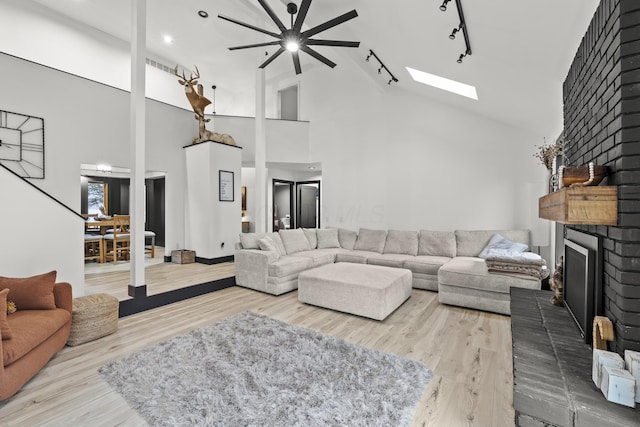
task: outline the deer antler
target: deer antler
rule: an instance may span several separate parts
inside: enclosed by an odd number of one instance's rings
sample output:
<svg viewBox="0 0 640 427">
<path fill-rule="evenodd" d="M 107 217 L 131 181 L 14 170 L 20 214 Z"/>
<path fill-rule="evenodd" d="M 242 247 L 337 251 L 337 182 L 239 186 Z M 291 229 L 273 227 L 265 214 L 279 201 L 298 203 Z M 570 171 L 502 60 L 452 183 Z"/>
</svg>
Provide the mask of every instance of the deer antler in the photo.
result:
<svg viewBox="0 0 640 427">
<path fill-rule="evenodd" d="M 199 79 L 200 77 L 199 71 L 197 67 L 197 65 L 194 65 L 196 71 L 196 75 L 191 80 Z"/>
</svg>

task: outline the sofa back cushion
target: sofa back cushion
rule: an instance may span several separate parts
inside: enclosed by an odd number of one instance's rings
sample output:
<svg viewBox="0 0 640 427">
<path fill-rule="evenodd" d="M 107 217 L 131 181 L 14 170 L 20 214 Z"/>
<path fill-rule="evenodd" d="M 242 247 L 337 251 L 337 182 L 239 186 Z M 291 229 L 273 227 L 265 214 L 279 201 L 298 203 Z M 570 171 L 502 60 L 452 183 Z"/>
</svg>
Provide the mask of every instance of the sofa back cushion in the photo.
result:
<svg viewBox="0 0 640 427">
<path fill-rule="evenodd" d="M 338 238 L 338 229 L 316 229 L 317 241 L 317 248 L 320 249 L 335 248 L 339 248 L 340 244 Z"/>
<path fill-rule="evenodd" d="M 494 234 L 498 234 L 514 242 L 521 243 L 529 245 L 529 230 L 477 230 L 473 231 L 455 230 L 456 244 L 456 256 L 463 256 L 477 257 L 487 245 Z"/>
<path fill-rule="evenodd" d="M 372 252 L 383 253 L 386 240 L 386 230 L 375 230 L 360 228 L 356 242 L 354 248 L 356 250 L 368 251 Z"/>
<path fill-rule="evenodd" d="M 390 254 L 417 255 L 419 243 L 419 235 L 417 231 L 407 231 L 389 230 L 387 234 L 383 253 Z"/>
<path fill-rule="evenodd" d="M 50 272 L 26 278 L 16 278 L 0 277 L 0 289 L 9 288 L 9 294 L 8 299 L 14 302 L 19 310 L 51 310 L 56 308 L 53 290 L 57 273 L 55 270 Z"/>
<path fill-rule="evenodd" d="M 294 253 L 303 251 L 307 251 L 311 249 L 309 242 L 302 229 L 288 229 L 286 230 L 280 230 L 279 234 L 287 254 L 289 255 Z"/>
<path fill-rule="evenodd" d="M 357 238 L 357 233 L 351 230 L 340 228 L 338 230 L 338 236 L 340 247 L 345 249 L 352 250 L 354 249 Z"/>
<path fill-rule="evenodd" d="M 317 247 L 317 240 L 316 229 L 307 229 L 303 228 L 303 231 L 309 243 L 310 248 L 312 249 L 316 249 Z"/>
<path fill-rule="evenodd" d="M 452 258 L 456 256 L 456 238 L 454 232 L 448 231 L 436 231 L 420 230 L 418 254 L 420 256 L 440 256 Z"/>
</svg>

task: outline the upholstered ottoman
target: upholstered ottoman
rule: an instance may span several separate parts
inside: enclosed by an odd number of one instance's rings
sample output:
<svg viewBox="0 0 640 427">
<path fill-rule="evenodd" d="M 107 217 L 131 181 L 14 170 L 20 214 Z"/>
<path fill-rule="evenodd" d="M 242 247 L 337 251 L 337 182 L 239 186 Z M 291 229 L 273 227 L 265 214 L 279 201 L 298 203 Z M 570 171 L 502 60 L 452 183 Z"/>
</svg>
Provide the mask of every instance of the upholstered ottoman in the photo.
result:
<svg viewBox="0 0 640 427">
<path fill-rule="evenodd" d="M 410 297 L 412 289 L 412 275 L 410 270 L 397 268 L 364 264 L 342 263 L 335 263 L 326 265 L 300 273 L 298 280 L 298 297 L 299 301 L 313 305 L 353 314 L 378 320 L 384 319 Z"/>
<path fill-rule="evenodd" d="M 85 343 L 102 337 L 110 334 L 116 331 L 118 327 L 118 320 L 119 302 L 117 298 L 111 295 L 101 293 L 75 298 L 72 303 L 72 319 L 70 335 L 67 341 L 67 345 L 73 346 Z"/>
</svg>

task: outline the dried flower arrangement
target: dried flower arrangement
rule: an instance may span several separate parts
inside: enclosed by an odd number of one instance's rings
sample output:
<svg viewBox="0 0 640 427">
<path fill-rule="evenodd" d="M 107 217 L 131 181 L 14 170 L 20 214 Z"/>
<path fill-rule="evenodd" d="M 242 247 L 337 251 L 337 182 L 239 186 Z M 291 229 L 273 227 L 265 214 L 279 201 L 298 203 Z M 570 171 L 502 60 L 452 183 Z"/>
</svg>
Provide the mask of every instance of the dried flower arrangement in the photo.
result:
<svg viewBox="0 0 640 427">
<path fill-rule="evenodd" d="M 562 133 L 555 141 L 554 143 L 548 144 L 544 144 L 540 146 L 535 146 L 538 148 L 538 152 L 533 155 L 549 170 L 552 170 L 553 161 L 557 156 L 563 153 L 564 145 L 565 144 L 564 133 Z"/>
</svg>

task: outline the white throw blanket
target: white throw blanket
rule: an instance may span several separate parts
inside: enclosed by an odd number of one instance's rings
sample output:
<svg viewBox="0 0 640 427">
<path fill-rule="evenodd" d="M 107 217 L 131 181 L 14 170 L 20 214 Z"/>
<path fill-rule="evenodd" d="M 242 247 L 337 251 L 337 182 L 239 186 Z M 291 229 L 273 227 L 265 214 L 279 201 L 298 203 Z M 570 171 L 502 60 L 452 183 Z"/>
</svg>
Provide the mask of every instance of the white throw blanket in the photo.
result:
<svg viewBox="0 0 640 427">
<path fill-rule="evenodd" d="M 495 272 L 517 274 L 521 274 L 533 277 L 540 280 L 546 278 L 549 274 L 545 260 L 537 254 L 530 252 L 511 252 L 506 250 L 494 249 L 488 252 L 486 258 L 486 262 L 489 272 Z"/>
</svg>

